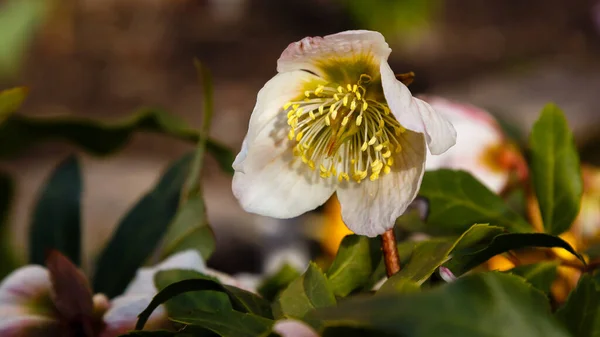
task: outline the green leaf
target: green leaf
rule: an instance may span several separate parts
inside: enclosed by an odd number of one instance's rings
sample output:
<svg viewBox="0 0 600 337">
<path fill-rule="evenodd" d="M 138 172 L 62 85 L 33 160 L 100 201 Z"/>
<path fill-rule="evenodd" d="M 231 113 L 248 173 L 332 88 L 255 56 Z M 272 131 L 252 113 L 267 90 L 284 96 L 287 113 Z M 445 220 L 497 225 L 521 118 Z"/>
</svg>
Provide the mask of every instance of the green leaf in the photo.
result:
<svg viewBox="0 0 600 337">
<path fill-rule="evenodd" d="M 11 0 L 0 3 L 0 47 L 0 79 L 8 77 L 9 78 L 15 77 L 18 73 L 24 60 L 26 59 L 26 49 L 33 40 L 35 34 L 49 12 L 51 8 L 52 1 L 44 0 Z"/>
<path fill-rule="evenodd" d="M 342 240 L 336 256 L 332 264 L 327 272 L 327 277 L 335 295 L 341 297 L 345 297 L 353 291 L 367 284 L 371 275 L 378 265 L 381 259 L 380 243 L 378 239 L 373 240 L 363 236 L 353 235 L 348 235 Z"/>
<path fill-rule="evenodd" d="M 547 299 L 543 294 L 519 277 L 495 272 L 489 272 L 470 275 L 448 284 L 424 292 L 408 294 L 389 294 L 385 296 L 357 296 L 340 303 L 337 307 L 320 309 L 308 316 L 319 321 L 326 326 L 342 326 L 365 327 L 405 337 L 426 337 L 433 336 L 456 337 L 512 337 L 516 336 L 539 337 L 568 337 L 569 335 L 551 315 Z"/>
<path fill-rule="evenodd" d="M 568 230 L 579 211 L 583 187 L 578 153 L 574 143 L 572 132 L 562 111 L 553 104 L 548 104 L 543 109 L 540 117 L 534 125 L 530 136 L 529 143 L 531 150 L 531 160 L 530 164 L 533 184 L 539 204 L 545 231 L 550 234 L 558 235 Z"/>
<path fill-rule="evenodd" d="M 233 309 L 228 296 L 225 292 L 212 290 L 188 291 L 169 299 L 165 304 L 169 316 L 192 315 L 202 311 L 220 312 L 229 311 Z M 157 272 L 154 277 L 154 283 L 157 289 L 161 291 L 171 284 L 185 280 L 196 279 L 203 279 L 218 282 L 217 280 L 192 270 L 173 269 Z"/>
<path fill-rule="evenodd" d="M 466 230 L 474 223 L 489 223 L 496 226 L 501 226 L 512 232 L 530 232 L 534 229 L 518 214 L 509 208 L 504 201 L 467 172 L 444 169 L 425 173 L 419 194 L 429 200 L 429 214 L 426 222 L 433 232 L 440 234 L 460 234 Z"/>
<path fill-rule="evenodd" d="M 106 122 L 97 120 L 66 115 L 54 117 L 36 117 L 5 113 L 5 120 L 0 125 L 0 151 L 0 158 L 5 159 L 13 158 L 36 144 L 50 140 L 63 140 L 74 144 L 94 155 L 103 156 L 111 154 L 122 149 L 129 141 L 134 132 L 152 132 L 195 143 L 199 142 L 200 136 L 198 131 L 188 126 L 185 121 L 160 109 L 143 109 L 128 117 L 114 122 Z M 207 149 L 216 159 L 221 169 L 226 172 L 233 173 L 232 164 L 235 157 L 231 150 L 210 138 L 207 142 Z"/>
<path fill-rule="evenodd" d="M 157 287 L 161 289 L 148 306 L 140 315 L 135 330 L 141 330 L 152 313 L 158 306 L 172 299 L 176 300 L 168 305 L 178 313 L 188 310 L 188 314 L 192 312 L 195 313 L 212 311 L 219 312 L 227 312 L 231 309 L 244 313 L 263 315 L 268 318 L 272 317 L 268 302 L 254 294 L 248 292 L 231 286 L 223 285 L 216 279 L 191 270 L 168 270 L 159 272 L 155 276 L 155 282 Z M 218 297 L 212 296 L 200 296 L 196 294 L 189 294 L 192 292 L 203 292 L 203 295 L 209 292 L 218 292 L 226 295 L 229 300 L 229 305 L 223 303 Z M 207 300 L 215 301 L 212 304 L 205 301 Z M 190 296 L 175 297 L 183 294 Z"/>
<path fill-rule="evenodd" d="M 208 329 L 216 333 L 220 336 L 227 337 L 254 337 L 263 335 L 270 331 L 275 321 L 247 313 L 243 313 L 235 311 L 217 313 L 209 312 L 202 312 L 190 317 L 176 317 L 170 318 L 172 321 L 192 327 L 200 327 L 204 329 Z"/>
<path fill-rule="evenodd" d="M 311 262 L 306 272 L 300 277 L 291 283 L 279 296 L 274 304 L 273 313 L 276 318 L 289 317 L 302 319 L 307 312 L 319 308 L 336 305 L 336 301 L 335 297 L 326 277 L 316 265 Z"/>
<path fill-rule="evenodd" d="M 589 275 L 585 274 L 580 279 L 576 288 L 569 296 L 566 303 L 556 312 L 556 316 L 573 335 L 579 337 L 595 337 L 600 336 L 600 285 Z"/>
<path fill-rule="evenodd" d="M 197 249 L 205 261 L 214 253 L 216 243 L 213 232 L 209 225 L 202 193 L 201 180 L 201 174 L 204 162 L 204 156 L 207 146 L 207 141 L 213 113 L 213 91 L 211 77 L 209 71 L 201 65 L 196 59 L 195 64 L 199 76 L 203 83 L 204 93 L 204 121 L 200 139 L 198 143 L 190 170 L 184 185 L 181 205 L 176 217 L 169 227 L 164 240 L 165 242 L 162 256 L 166 257 L 180 251 L 191 249 Z"/>
<path fill-rule="evenodd" d="M 95 292 L 100 292 L 110 297 L 114 297 L 122 292 L 133 277 L 136 271 L 146 260 L 155 249 L 176 213 L 182 188 L 192 159 L 191 155 L 186 155 L 174 163 L 161 178 L 154 188 L 141 198 L 138 202 L 125 216 L 120 222 L 108 244 L 99 257 L 93 283 Z"/>
<path fill-rule="evenodd" d="M 11 236 L 10 227 L 8 223 L 11 202 L 14 192 L 14 185 L 12 179 L 6 174 L 0 171 L 0 280 L 2 279 L 15 269 L 18 265 L 14 253 L 13 242 Z"/>
<path fill-rule="evenodd" d="M 448 260 L 450 255 L 455 249 L 460 250 L 469 248 L 483 242 L 489 242 L 503 230 L 501 227 L 492 226 L 481 224 L 475 224 L 458 238 L 437 238 L 430 240 L 418 242 L 407 263 L 381 287 L 380 292 L 396 291 L 401 287 L 405 280 L 409 280 L 420 285 L 428 279 L 435 271 L 438 268 Z"/>
<path fill-rule="evenodd" d="M 456 253 L 453 259 L 445 265 L 457 276 L 461 275 L 475 267 L 485 262 L 494 256 L 513 250 L 529 247 L 535 247 L 550 248 L 557 247 L 565 249 L 585 263 L 582 257 L 566 242 L 558 237 L 547 234 L 539 233 L 510 233 L 497 235 L 488 246 L 475 252 L 465 251 Z"/>
<path fill-rule="evenodd" d="M 297 270 L 286 263 L 282 266 L 278 272 L 270 276 L 263 280 L 261 284 L 257 290 L 260 295 L 267 300 L 271 302 L 275 299 L 280 292 L 287 288 L 289 284 L 300 276 L 300 274 Z"/>
<path fill-rule="evenodd" d="M 56 249 L 70 259 L 74 264 L 79 265 L 81 261 L 81 212 L 82 178 L 80 167 L 76 156 L 70 156 L 57 166 L 45 184 L 33 212 L 33 217 L 29 237 L 29 255 L 30 263 L 43 265 L 46 259 L 47 250 Z"/>
<path fill-rule="evenodd" d="M 556 280 L 558 263 L 553 261 L 547 261 L 529 265 L 518 266 L 508 271 L 509 273 L 520 276 L 524 278 L 535 287 L 541 291 L 547 294 L 550 292 L 551 286 L 555 279 Z"/>
</svg>

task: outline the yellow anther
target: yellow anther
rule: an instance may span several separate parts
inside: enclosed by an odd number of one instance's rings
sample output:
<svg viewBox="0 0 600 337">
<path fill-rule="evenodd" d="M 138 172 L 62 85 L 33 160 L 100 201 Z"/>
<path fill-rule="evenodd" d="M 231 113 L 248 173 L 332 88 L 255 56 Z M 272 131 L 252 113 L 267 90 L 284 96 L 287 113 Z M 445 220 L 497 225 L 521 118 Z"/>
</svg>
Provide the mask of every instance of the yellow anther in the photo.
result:
<svg viewBox="0 0 600 337">
<path fill-rule="evenodd" d="M 349 92 L 352 91 L 352 85 L 351 84 L 347 84 L 347 89 Z"/>
<path fill-rule="evenodd" d="M 293 140 L 295 135 L 294 130 L 295 129 L 291 128 L 288 134 L 288 136 L 289 140 Z"/>
<path fill-rule="evenodd" d="M 322 85 L 318 85 L 317 89 L 315 91 L 315 95 L 319 95 L 323 92 L 324 88 L 324 86 Z"/>
<path fill-rule="evenodd" d="M 384 130 L 380 129 L 378 130 L 373 134 L 377 137 L 381 137 L 383 135 L 383 131 Z"/>
<path fill-rule="evenodd" d="M 338 94 L 334 94 L 333 96 L 336 101 L 339 101 L 340 100 Z"/>
<path fill-rule="evenodd" d="M 339 93 L 343 93 L 344 90 L 342 86 L 338 86 L 337 90 Z"/>
<path fill-rule="evenodd" d="M 328 126 L 330 126 L 331 123 L 330 122 L 329 115 L 326 115 L 325 118 L 325 124 Z"/>
<path fill-rule="evenodd" d="M 354 159 L 351 159 L 351 164 L 353 164 L 353 166 L 356 162 L 356 159 L 352 158 Z"/>
<path fill-rule="evenodd" d="M 346 173 L 342 173 L 343 177 L 346 181 L 349 181 L 350 180 L 350 176 Z"/>
<path fill-rule="evenodd" d="M 306 143 L 302 143 L 302 147 L 307 150 L 310 148 L 310 144 Z"/>
<path fill-rule="evenodd" d="M 380 144 L 374 147 L 375 151 L 379 152 L 380 151 L 383 149 L 383 144 Z"/>
<path fill-rule="evenodd" d="M 305 94 L 306 97 L 310 97 L 311 92 L 308 90 L 306 90 L 304 94 Z"/>
<path fill-rule="evenodd" d="M 301 130 L 296 136 L 296 141 L 300 141 L 303 137 L 303 133 Z"/>
<path fill-rule="evenodd" d="M 385 124 L 384 120 L 382 119 L 380 119 L 378 123 L 379 124 L 379 128 L 382 129 L 384 128 Z"/>
<path fill-rule="evenodd" d="M 289 108 L 293 103 L 290 101 L 286 103 L 283 107 L 284 110 L 290 109 Z"/>
<path fill-rule="evenodd" d="M 357 100 L 353 99 L 350 105 L 350 109 L 353 110 L 356 108 L 357 104 L 356 105 L 356 101 Z"/>
<path fill-rule="evenodd" d="M 320 164 L 319 168 L 321 172 L 325 173 L 328 172 L 327 168 L 322 164 Z"/>
<path fill-rule="evenodd" d="M 356 95 L 358 100 L 361 100 L 362 98 L 362 94 L 358 91 L 357 90 Z"/>
<path fill-rule="evenodd" d="M 373 173 L 372 175 L 371 173 L 370 180 L 373 181 L 374 181 L 378 179 L 379 177 L 379 173 Z"/>
<path fill-rule="evenodd" d="M 396 153 L 400 153 L 402 150 L 402 146 L 399 144 L 397 144 L 395 149 L 394 152 Z"/>
<path fill-rule="evenodd" d="M 307 158 L 306 155 L 303 154 L 301 158 L 301 159 L 303 163 L 308 164 L 309 162 L 308 156 Z"/>
<path fill-rule="evenodd" d="M 322 106 L 319 106 L 318 110 L 320 114 L 323 114 L 324 112 L 324 105 L 320 105 Z"/>
<path fill-rule="evenodd" d="M 295 115 L 295 111 L 293 110 L 289 110 L 289 112 L 287 114 L 287 118 L 289 119 L 293 116 Z"/>
<path fill-rule="evenodd" d="M 341 125 L 342 123 L 342 126 L 348 125 L 347 124 L 349 120 L 349 117 L 347 116 L 346 115 L 343 119 Z"/>
<path fill-rule="evenodd" d="M 300 106 L 300 104 L 293 104 L 292 107 L 293 110 L 295 110 L 299 108 Z"/>
<path fill-rule="evenodd" d="M 346 95 L 345 97 L 344 95 L 343 101 L 343 105 L 346 106 L 348 105 L 348 95 Z"/>
<path fill-rule="evenodd" d="M 377 167 L 379 167 L 383 165 L 383 163 L 378 159 L 374 160 L 371 164 L 371 168 L 374 169 Z"/>
<path fill-rule="evenodd" d="M 390 110 L 387 106 L 383 106 L 384 113 L 387 115 L 389 115 L 390 111 Z"/>
<path fill-rule="evenodd" d="M 388 166 L 392 166 L 394 162 L 393 157 L 389 157 L 391 158 L 388 158 L 386 163 Z"/>
<path fill-rule="evenodd" d="M 389 149 L 387 151 L 382 154 L 383 158 L 390 158 L 392 153 Z"/>
<path fill-rule="evenodd" d="M 383 173 L 386 174 L 390 173 L 391 169 L 390 166 L 385 166 L 383 170 Z"/>
<path fill-rule="evenodd" d="M 372 146 L 373 145 L 376 143 L 377 139 L 374 135 L 369 141 L 368 144 Z"/>
<path fill-rule="evenodd" d="M 365 101 L 363 101 L 362 108 L 363 111 L 366 111 L 368 107 L 368 103 Z M 360 100 L 360 97 L 359 98 Z"/>
<path fill-rule="evenodd" d="M 353 93 L 354 92 L 357 92 L 358 86 L 357 84 L 354 84 L 352 88 Z"/>
<path fill-rule="evenodd" d="M 361 149 L 362 153 L 363 152 L 367 150 L 368 144 L 366 141 L 362 144 Z"/>
<path fill-rule="evenodd" d="M 312 109 L 310 112 L 309 110 L 309 115 L 312 120 L 315 120 L 316 118 L 316 117 L 313 112 Z"/>
<path fill-rule="evenodd" d="M 331 119 L 334 120 L 335 120 L 335 119 L 337 116 L 337 109 L 336 111 L 335 109 L 331 111 Z"/>
<path fill-rule="evenodd" d="M 310 160 L 309 160 L 307 164 L 308 164 L 308 166 L 312 169 L 310 170 L 315 170 L 315 165 L 314 161 Z"/>
<path fill-rule="evenodd" d="M 363 116 L 362 118 L 362 114 L 360 115 L 356 118 L 356 126 L 360 126 L 362 122 Z"/>
<path fill-rule="evenodd" d="M 304 111 L 304 109 L 302 108 L 300 108 L 296 110 L 296 116 L 299 117 L 301 116 Z"/>
</svg>

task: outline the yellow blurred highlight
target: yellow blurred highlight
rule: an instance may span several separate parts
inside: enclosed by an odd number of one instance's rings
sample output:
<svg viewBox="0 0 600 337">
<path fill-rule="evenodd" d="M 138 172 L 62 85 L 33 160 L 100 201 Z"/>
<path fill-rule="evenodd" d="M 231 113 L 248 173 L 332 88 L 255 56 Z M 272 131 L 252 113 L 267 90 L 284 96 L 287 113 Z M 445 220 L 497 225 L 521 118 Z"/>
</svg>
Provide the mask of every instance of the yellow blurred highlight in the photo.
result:
<svg viewBox="0 0 600 337">
<path fill-rule="evenodd" d="M 497 255 L 488 260 L 487 265 L 488 269 L 494 271 L 494 270 L 499 271 L 506 271 L 511 269 L 515 267 L 515 264 L 507 258 L 501 255 Z"/>
<path fill-rule="evenodd" d="M 341 211 L 341 207 L 336 196 L 334 194 L 324 206 L 325 220 L 322 229 L 321 242 L 323 249 L 332 256 L 336 254 L 342 240 L 346 235 L 353 234 L 353 232 L 349 230 L 342 220 Z"/>
</svg>

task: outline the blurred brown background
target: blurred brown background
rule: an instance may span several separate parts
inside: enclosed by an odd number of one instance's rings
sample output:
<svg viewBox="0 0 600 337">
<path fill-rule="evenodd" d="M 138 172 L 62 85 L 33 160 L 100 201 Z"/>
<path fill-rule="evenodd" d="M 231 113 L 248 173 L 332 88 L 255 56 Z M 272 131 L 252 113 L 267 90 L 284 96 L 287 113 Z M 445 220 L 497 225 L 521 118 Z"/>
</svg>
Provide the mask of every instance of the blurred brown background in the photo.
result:
<svg viewBox="0 0 600 337">
<path fill-rule="evenodd" d="M 196 56 L 212 70 L 215 88 L 215 113 L 212 136 L 235 150 L 239 149 L 258 90 L 275 72 L 277 58 L 288 44 L 309 35 L 324 35 L 348 29 L 373 29 L 383 32 L 393 50 L 390 62 L 396 72 L 414 71 L 417 77 L 410 90 L 445 96 L 485 107 L 520 130 L 523 137 L 546 101 L 554 101 L 564 109 L 581 145 L 594 144 L 600 127 L 600 3 L 590 0 L 516 0 L 494 1 L 468 0 L 207 0 L 64 0 L 54 2 L 35 21 L 30 40 L 23 36 L 23 52 L 15 63 L 0 71 L 0 89 L 22 84 L 31 87 L 30 96 L 21 113 L 47 115 L 67 113 L 109 120 L 126 116 L 142 106 L 158 106 L 182 117 L 199 127 L 203 97 L 191 62 Z M 151 186 L 167 164 L 190 149 L 192 145 L 150 134 L 137 134 L 126 149 L 115 156 L 102 159 L 85 156 L 84 243 L 89 261 L 103 245 L 117 221 L 139 196 Z M 217 233 L 220 252 L 226 251 L 240 241 L 259 243 L 272 221 L 244 214 L 230 192 L 230 177 L 224 174 L 209 159 L 205 187 L 209 217 Z M 54 165 L 74 149 L 58 142 L 37 147 L 14 161 L 1 164 L 18 179 L 18 199 L 13 211 L 12 225 L 17 228 L 15 242 L 22 247 L 26 243 L 25 232 L 36 191 Z"/>
</svg>

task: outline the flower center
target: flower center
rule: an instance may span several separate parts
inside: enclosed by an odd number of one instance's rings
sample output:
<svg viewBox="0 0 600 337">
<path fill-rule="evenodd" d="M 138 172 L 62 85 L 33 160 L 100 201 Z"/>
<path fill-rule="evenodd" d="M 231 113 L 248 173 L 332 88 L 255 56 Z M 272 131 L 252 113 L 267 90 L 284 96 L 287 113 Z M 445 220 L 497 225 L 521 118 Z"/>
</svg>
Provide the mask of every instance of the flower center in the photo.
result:
<svg viewBox="0 0 600 337">
<path fill-rule="evenodd" d="M 390 112 L 387 104 L 367 97 L 367 84 L 372 81 L 370 75 L 362 74 L 358 82 L 341 85 L 319 85 L 313 90 L 306 90 L 304 98 L 286 103 L 283 108 L 287 113 L 289 129 L 288 139 L 297 142 L 292 152 L 312 169 L 320 169 L 320 177 L 327 178 L 336 175 L 339 181 L 352 179 L 359 183 L 368 177 L 371 181 L 375 181 L 383 174 L 388 174 L 395 163 L 391 153 L 399 153 L 402 149 L 400 142 L 401 134 L 406 131 Z"/>
</svg>

